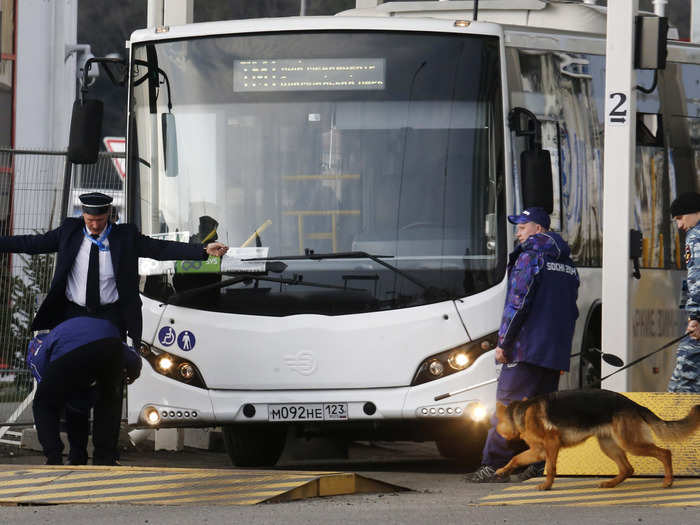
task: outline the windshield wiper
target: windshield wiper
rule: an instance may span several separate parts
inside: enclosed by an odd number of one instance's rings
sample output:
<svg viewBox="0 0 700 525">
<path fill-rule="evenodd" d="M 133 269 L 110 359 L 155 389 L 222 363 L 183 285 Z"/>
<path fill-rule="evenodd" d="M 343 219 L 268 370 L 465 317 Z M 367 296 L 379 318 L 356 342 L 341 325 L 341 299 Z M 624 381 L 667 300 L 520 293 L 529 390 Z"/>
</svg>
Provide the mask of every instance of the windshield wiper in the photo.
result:
<svg viewBox="0 0 700 525">
<path fill-rule="evenodd" d="M 324 253 L 317 254 L 312 252 L 302 255 L 286 255 L 262 258 L 241 259 L 244 261 L 264 261 L 287 260 L 311 260 L 334 259 L 352 259 L 367 258 L 385 267 L 427 291 L 433 288 L 400 269 L 380 259 L 383 258 L 393 258 L 393 255 L 375 255 L 360 251 L 350 251 L 352 252 Z"/>
<path fill-rule="evenodd" d="M 257 280 L 258 281 L 272 282 L 291 285 L 310 286 L 320 288 L 326 288 L 347 291 L 367 292 L 367 289 L 333 285 L 308 281 L 304 281 L 299 278 L 289 279 L 271 277 L 249 272 L 241 273 L 238 276 L 218 282 L 182 291 L 174 294 L 168 298 L 167 304 L 180 305 L 184 300 L 200 294 L 207 291 L 223 288 L 241 282 Z"/>
</svg>

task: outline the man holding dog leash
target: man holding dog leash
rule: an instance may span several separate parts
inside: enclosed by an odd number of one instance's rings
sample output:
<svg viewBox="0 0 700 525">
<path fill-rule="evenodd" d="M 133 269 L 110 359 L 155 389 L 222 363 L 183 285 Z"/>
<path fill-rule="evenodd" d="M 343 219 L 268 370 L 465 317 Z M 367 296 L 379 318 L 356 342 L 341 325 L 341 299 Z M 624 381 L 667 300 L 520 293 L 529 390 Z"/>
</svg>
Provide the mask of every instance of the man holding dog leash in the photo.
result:
<svg viewBox="0 0 700 525">
<path fill-rule="evenodd" d="M 557 390 L 561 371 L 569 371 L 572 336 L 578 313 L 576 303 L 579 284 L 578 274 L 570 257 L 570 248 L 559 235 L 549 230 L 551 219 L 543 208 L 533 207 L 524 210 L 521 214 L 508 216 L 509 223 L 517 224 L 517 238 L 520 243 L 509 256 L 507 297 L 495 352 L 496 361 L 503 364 L 497 385 L 497 400 L 504 404 Z M 495 471 L 506 464 L 518 451 L 508 446 L 508 441 L 495 431 L 495 416 L 483 450 L 482 466 L 466 478 L 472 482 L 508 482 L 509 476 L 496 476 Z M 541 474 L 544 463 L 531 465 L 518 477 L 521 481 Z"/>
<path fill-rule="evenodd" d="M 687 331 L 691 337 L 683 339 L 678 346 L 676 364 L 668 385 L 668 392 L 674 392 L 695 393 L 700 392 L 700 242 L 700 194 L 693 192 L 680 195 L 671 205 L 671 214 L 679 230 L 686 232 L 684 256 L 687 269 L 687 297 L 681 297 L 681 306 L 687 311 L 688 319 Z"/>
</svg>

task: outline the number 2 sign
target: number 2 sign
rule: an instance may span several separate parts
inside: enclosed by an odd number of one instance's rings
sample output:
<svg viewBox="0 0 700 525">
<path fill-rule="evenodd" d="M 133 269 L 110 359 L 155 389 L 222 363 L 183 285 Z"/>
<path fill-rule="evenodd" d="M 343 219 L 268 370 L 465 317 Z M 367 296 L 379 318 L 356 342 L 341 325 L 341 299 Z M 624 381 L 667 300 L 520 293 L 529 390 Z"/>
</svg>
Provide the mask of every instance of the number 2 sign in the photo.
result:
<svg viewBox="0 0 700 525">
<path fill-rule="evenodd" d="M 619 126 L 627 124 L 628 119 L 628 111 L 629 103 L 627 94 L 620 92 L 613 92 L 608 95 L 607 106 L 607 116 L 609 125 L 615 125 Z"/>
</svg>

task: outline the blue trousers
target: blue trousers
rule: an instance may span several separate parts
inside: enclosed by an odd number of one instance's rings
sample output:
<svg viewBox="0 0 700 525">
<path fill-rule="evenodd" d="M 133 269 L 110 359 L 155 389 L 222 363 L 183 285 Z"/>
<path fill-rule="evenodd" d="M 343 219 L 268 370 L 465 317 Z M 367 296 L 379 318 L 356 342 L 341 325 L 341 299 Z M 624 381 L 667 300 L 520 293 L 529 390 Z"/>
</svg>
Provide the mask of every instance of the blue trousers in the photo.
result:
<svg viewBox="0 0 700 525">
<path fill-rule="evenodd" d="M 557 391 L 561 371 L 544 368 L 527 363 L 520 363 L 511 363 L 503 365 L 497 384 L 497 400 L 506 405 L 513 401 L 521 400 L 525 397 L 531 398 L 537 395 Z M 526 448 L 523 442 L 510 443 L 495 431 L 497 420 L 494 413 L 491 420 L 492 426 L 489 430 L 483 451 L 482 460 L 482 465 L 487 465 L 497 469 L 504 466 L 513 456 Z"/>
</svg>

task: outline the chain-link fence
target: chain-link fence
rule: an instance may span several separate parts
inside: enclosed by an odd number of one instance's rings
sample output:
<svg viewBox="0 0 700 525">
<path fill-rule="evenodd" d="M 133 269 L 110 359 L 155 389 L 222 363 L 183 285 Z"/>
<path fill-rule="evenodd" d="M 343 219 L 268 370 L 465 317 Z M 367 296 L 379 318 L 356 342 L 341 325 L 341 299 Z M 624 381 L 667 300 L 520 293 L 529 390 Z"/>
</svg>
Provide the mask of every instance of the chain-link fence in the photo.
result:
<svg viewBox="0 0 700 525">
<path fill-rule="evenodd" d="M 40 234 L 57 227 L 61 221 L 64 208 L 67 216 L 79 216 L 81 211 L 78 195 L 86 191 L 99 191 L 113 196 L 116 209 L 121 216 L 124 202 L 122 172 L 123 154 L 102 153 L 95 165 L 70 166 L 65 151 L 43 151 L 0 148 L 0 235 L 29 235 Z M 54 268 L 55 254 L 41 254 L 33 255 L 0 253 L 0 442 L 7 426 L 32 423 L 32 418 L 28 398 L 33 388 L 33 379 L 26 367 L 26 348 L 31 336 L 30 326 L 36 312 L 49 288 Z"/>
</svg>

